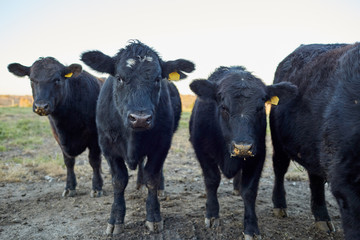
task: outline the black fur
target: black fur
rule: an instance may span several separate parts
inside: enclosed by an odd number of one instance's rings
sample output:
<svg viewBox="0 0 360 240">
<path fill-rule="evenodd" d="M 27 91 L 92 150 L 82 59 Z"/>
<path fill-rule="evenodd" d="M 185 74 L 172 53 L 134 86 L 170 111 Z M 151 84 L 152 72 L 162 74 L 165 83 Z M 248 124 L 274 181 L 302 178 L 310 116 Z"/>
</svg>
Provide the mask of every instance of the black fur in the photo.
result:
<svg viewBox="0 0 360 240">
<path fill-rule="evenodd" d="M 152 49 L 139 41 L 134 41 L 119 51 L 115 57 L 109 57 L 101 53 L 96 54 L 92 52 L 83 54 L 82 58 L 84 62 L 98 71 L 105 72 L 109 69 L 114 69 L 114 73 L 107 79 L 101 91 L 97 108 L 97 123 L 99 134 L 99 142 L 104 155 L 111 167 L 114 191 L 114 201 L 109 220 L 109 224 L 124 224 L 125 208 L 124 192 L 128 182 L 128 171 L 125 164 L 132 170 L 139 168 L 140 181 L 144 181 L 149 191 L 146 203 L 146 220 L 150 222 L 161 222 L 160 208 L 157 193 L 157 189 L 163 189 L 162 168 L 170 146 L 173 134 L 177 128 L 180 117 L 181 109 L 180 97 L 175 85 L 167 80 L 168 73 L 181 70 L 189 72 L 194 69 L 194 64 L 186 60 L 171 61 L 170 64 L 160 59 L 159 55 Z M 146 126 L 137 128 L 132 123 L 134 114 L 141 116 L 146 115 L 148 119 Z M 147 158 L 146 164 L 142 166 L 146 156 Z M 105 61 L 107 64 L 102 65 Z M 113 64 L 113 66 L 106 65 Z"/>
<path fill-rule="evenodd" d="M 360 93 L 359 88 L 360 83 L 359 44 L 350 45 L 342 44 L 325 45 L 316 44 L 301 46 L 282 61 L 279 65 L 275 74 L 274 83 L 285 82 L 291 82 L 298 86 L 299 94 L 297 98 L 285 105 L 272 108 L 270 120 L 274 152 L 273 158 L 275 177 L 275 184 L 273 194 L 274 208 L 286 208 L 285 190 L 283 183 L 283 179 L 288 167 L 290 159 L 297 161 L 308 170 L 312 198 L 311 208 L 316 221 L 331 221 L 325 204 L 324 186 L 325 180 L 330 183 L 332 191 L 338 202 L 341 210 L 345 239 L 360 239 L 360 207 L 359 203 L 360 197 L 359 184 L 348 179 L 353 178 L 359 178 L 360 172 L 357 147 L 360 130 L 358 122 L 360 118 L 360 109 L 356 102 Z"/>
<path fill-rule="evenodd" d="M 95 117 L 96 104 L 102 83 L 93 76 L 81 69 L 81 65 L 75 64 L 66 67 L 50 56 L 46 58 L 41 58 L 33 63 L 31 67 L 26 67 L 17 63 L 10 64 L 8 67 L 9 71 L 18 76 L 30 76 L 31 84 L 34 101 L 33 110 L 41 115 L 47 115 L 55 138 L 60 146 L 62 150 L 67 171 L 67 181 L 65 190 L 75 190 L 76 186 L 76 179 L 74 171 L 75 157 L 82 153 L 87 147 L 89 150 L 89 160 L 94 172 L 93 175 L 93 190 L 98 191 L 102 191 L 103 181 L 100 174 L 101 168 L 101 152 L 98 143 L 98 138 Z M 72 77 L 64 77 L 69 73 L 73 73 Z M 43 110 L 38 111 L 39 107 Z"/>
<path fill-rule="evenodd" d="M 198 96 L 193 109 L 190 122 L 190 139 L 203 172 L 207 195 L 206 210 L 206 219 L 219 218 L 219 204 L 217 198 L 217 191 L 220 181 L 220 169 L 227 178 L 234 178 L 234 189 L 240 191 L 245 204 L 244 231 L 247 235 L 260 234 L 257 223 L 257 218 L 255 212 L 255 203 L 258 185 L 265 157 L 265 143 L 266 125 L 265 102 L 274 96 L 278 96 L 281 103 L 296 96 L 297 88 L 290 83 L 267 86 L 259 79 L 255 77 L 243 67 L 220 67 L 206 80 L 196 80 L 191 83 L 190 87 Z M 252 155 L 243 155 L 231 157 L 233 150 L 233 143 L 244 143 L 251 144 Z"/>
</svg>

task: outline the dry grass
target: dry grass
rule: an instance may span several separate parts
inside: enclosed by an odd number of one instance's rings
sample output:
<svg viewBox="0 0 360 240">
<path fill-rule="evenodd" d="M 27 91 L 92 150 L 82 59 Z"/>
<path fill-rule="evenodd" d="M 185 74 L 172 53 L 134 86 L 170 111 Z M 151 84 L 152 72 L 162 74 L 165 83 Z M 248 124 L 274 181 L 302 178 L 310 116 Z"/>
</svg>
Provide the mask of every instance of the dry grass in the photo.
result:
<svg viewBox="0 0 360 240">
<path fill-rule="evenodd" d="M 183 112 L 191 112 L 195 102 L 196 98 L 196 96 L 192 95 L 181 95 L 182 109 Z"/>
</svg>

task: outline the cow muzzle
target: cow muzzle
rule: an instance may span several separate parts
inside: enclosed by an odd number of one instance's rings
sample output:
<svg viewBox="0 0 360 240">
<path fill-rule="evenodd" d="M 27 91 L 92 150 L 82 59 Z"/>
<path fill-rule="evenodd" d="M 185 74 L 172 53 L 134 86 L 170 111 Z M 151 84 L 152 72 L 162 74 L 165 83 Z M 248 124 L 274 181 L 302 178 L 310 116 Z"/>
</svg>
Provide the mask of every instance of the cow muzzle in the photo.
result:
<svg viewBox="0 0 360 240">
<path fill-rule="evenodd" d="M 253 145 L 249 143 L 246 143 L 242 142 L 238 143 L 232 142 L 231 151 L 231 157 L 241 157 L 245 158 L 248 157 L 252 157 L 254 156 L 253 151 Z"/>
<path fill-rule="evenodd" d="M 128 120 L 130 125 L 133 129 L 142 130 L 150 129 L 152 126 L 152 119 L 153 119 L 152 115 L 146 114 L 142 114 L 130 113 L 128 116 Z"/>
<path fill-rule="evenodd" d="M 39 103 L 34 103 L 33 110 L 36 113 L 41 116 L 46 116 L 50 114 L 50 107 L 48 103 L 44 103 L 43 102 Z"/>
</svg>

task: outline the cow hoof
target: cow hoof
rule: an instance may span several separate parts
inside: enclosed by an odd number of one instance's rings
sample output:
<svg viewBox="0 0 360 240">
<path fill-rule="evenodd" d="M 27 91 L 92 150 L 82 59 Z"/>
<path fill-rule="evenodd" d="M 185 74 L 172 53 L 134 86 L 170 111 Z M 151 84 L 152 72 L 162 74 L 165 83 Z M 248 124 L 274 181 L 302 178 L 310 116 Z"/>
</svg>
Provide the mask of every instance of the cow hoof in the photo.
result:
<svg viewBox="0 0 360 240">
<path fill-rule="evenodd" d="M 161 222 L 152 222 L 146 221 L 145 225 L 148 229 L 151 232 L 159 231 L 157 232 L 159 232 L 163 230 L 163 220 L 159 221 Z"/>
<path fill-rule="evenodd" d="M 208 219 L 210 218 L 205 218 L 205 227 L 208 228 L 212 228 L 210 227 L 217 228 L 219 225 L 220 227 L 220 219 L 218 218 L 214 218 Z"/>
<path fill-rule="evenodd" d="M 240 196 L 241 194 L 239 190 L 235 190 L 234 188 L 233 193 L 233 195 L 236 196 Z"/>
<path fill-rule="evenodd" d="M 284 218 L 288 216 L 287 213 L 286 208 L 274 208 L 273 211 L 274 215 L 279 218 Z"/>
<path fill-rule="evenodd" d="M 76 194 L 76 190 L 71 190 L 67 189 L 63 191 L 65 192 L 62 193 L 62 197 L 74 197 Z"/>
<path fill-rule="evenodd" d="M 158 197 L 165 197 L 166 195 L 164 190 L 158 190 Z"/>
<path fill-rule="evenodd" d="M 335 232 L 335 228 L 332 222 L 333 221 L 319 221 L 315 222 L 315 224 L 316 228 L 324 232 L 329 232 L 327 233 Z"/>
<path fill-rule="evenodd" d="M 255 235 L 251 235 L 243 233 L 242 232 L 243 236 L 243 239 L 246 240 L 261 240 L 261 236 L 259 235 L 253 234 Z"/>
<path fill-rule="evenodd" d="M 138 190 L 143 191 L 145 188 L 146 187 L 142 184 L 138 184 L 137 182 L 136 186 L 136 190 Z"/>
<path fill-rule="evenodd" d="M 99 190 L 92 190 L 90 193 L 90 197 L 93 198 L 97 197 L 101 197 L 103 193 L 103 191 L 101 190 L 97 191 Z"/>
<path fill-rule="evenodd" d="M 124 224 L 117 224 L 113 225 L 108 223 L 106 231 L 106 235 L 115 235 L 120 234 L 124 232 Z"/>
</svg>

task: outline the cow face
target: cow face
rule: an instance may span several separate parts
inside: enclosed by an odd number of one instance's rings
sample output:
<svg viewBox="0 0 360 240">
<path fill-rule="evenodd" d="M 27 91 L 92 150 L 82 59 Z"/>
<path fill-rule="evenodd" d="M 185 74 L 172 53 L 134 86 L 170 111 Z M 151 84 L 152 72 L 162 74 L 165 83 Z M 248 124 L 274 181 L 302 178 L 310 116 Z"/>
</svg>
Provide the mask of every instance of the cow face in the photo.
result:
<svg viewBox="0 0 360 240">
<path fill-rule="evenodd" d="M 41 58 L 35 62 L 30 68 L 17 63 L 13 63 L 8 66 L 8 70 L 18 77 L 29 76 L 31 83 L 32 92 L 34 100 L 33 107 L 34 112 L 41 116 L 45 116 L 54 112 L 58 103 L 66 96 L 66 82 L 69 78 L 78 76 L 81 73 L 82 69 L 81 65 L 73 64 L 68 67 L 64 66 L 55 59 L 50 57 L 45 58 Z"/>
<path fill-rule="evenodd" d="M 132 43 L 125 48 L 120 50 L 118 54 L 114 57 L 110 57 L 98 51 L 87 52 L 82 55 L 82 60 L 95 70 L 111 74 L 113 79 L 113 97 L 116 108 L 122 118 L 122 122 L 127 126 L 134 130 L 139 131 L 146 130 L 152 128 L 154 124 L 158 105 L 160 100 L 160 96 L 165 83 L 171 74 L 176 74 L 180 78 L 187 76 L 181 71 L 190 72 L 194 70 L 194 64 L 186 60 L 178 59 L 180 60 L 166 62 L 162 61 L 154 50 L 138 41 L 137 41 Z"/>
<path fill-rule="evenodd" d="M 230 156 L 232 157 L 247 158 L 257 155 L 257 145 L 260 136 L 265 136 L 266 124 L 265 102 L 269 100 L 272 96 L 276 96 L 281 99 L 286 97 L 286 95 L 295 95 L 297 88 L 291 84 L 286 84 L 286 91 L 277 91 L 275 85 L 267 87 L 263 84 L 261 80 L 254 77 L 249 72 L 240 70 L 240 71 L 233 71 L 223 75 L 219 81 L 197 80 L 193 81 L 190 85 L 191 90 L 196 93 L 200 99 L 207 101 L 214 101 L 217 109 L 217 120 L 218 122 Z M 281 94 L 288 91 L 289 94 Z"/>
</svg>

